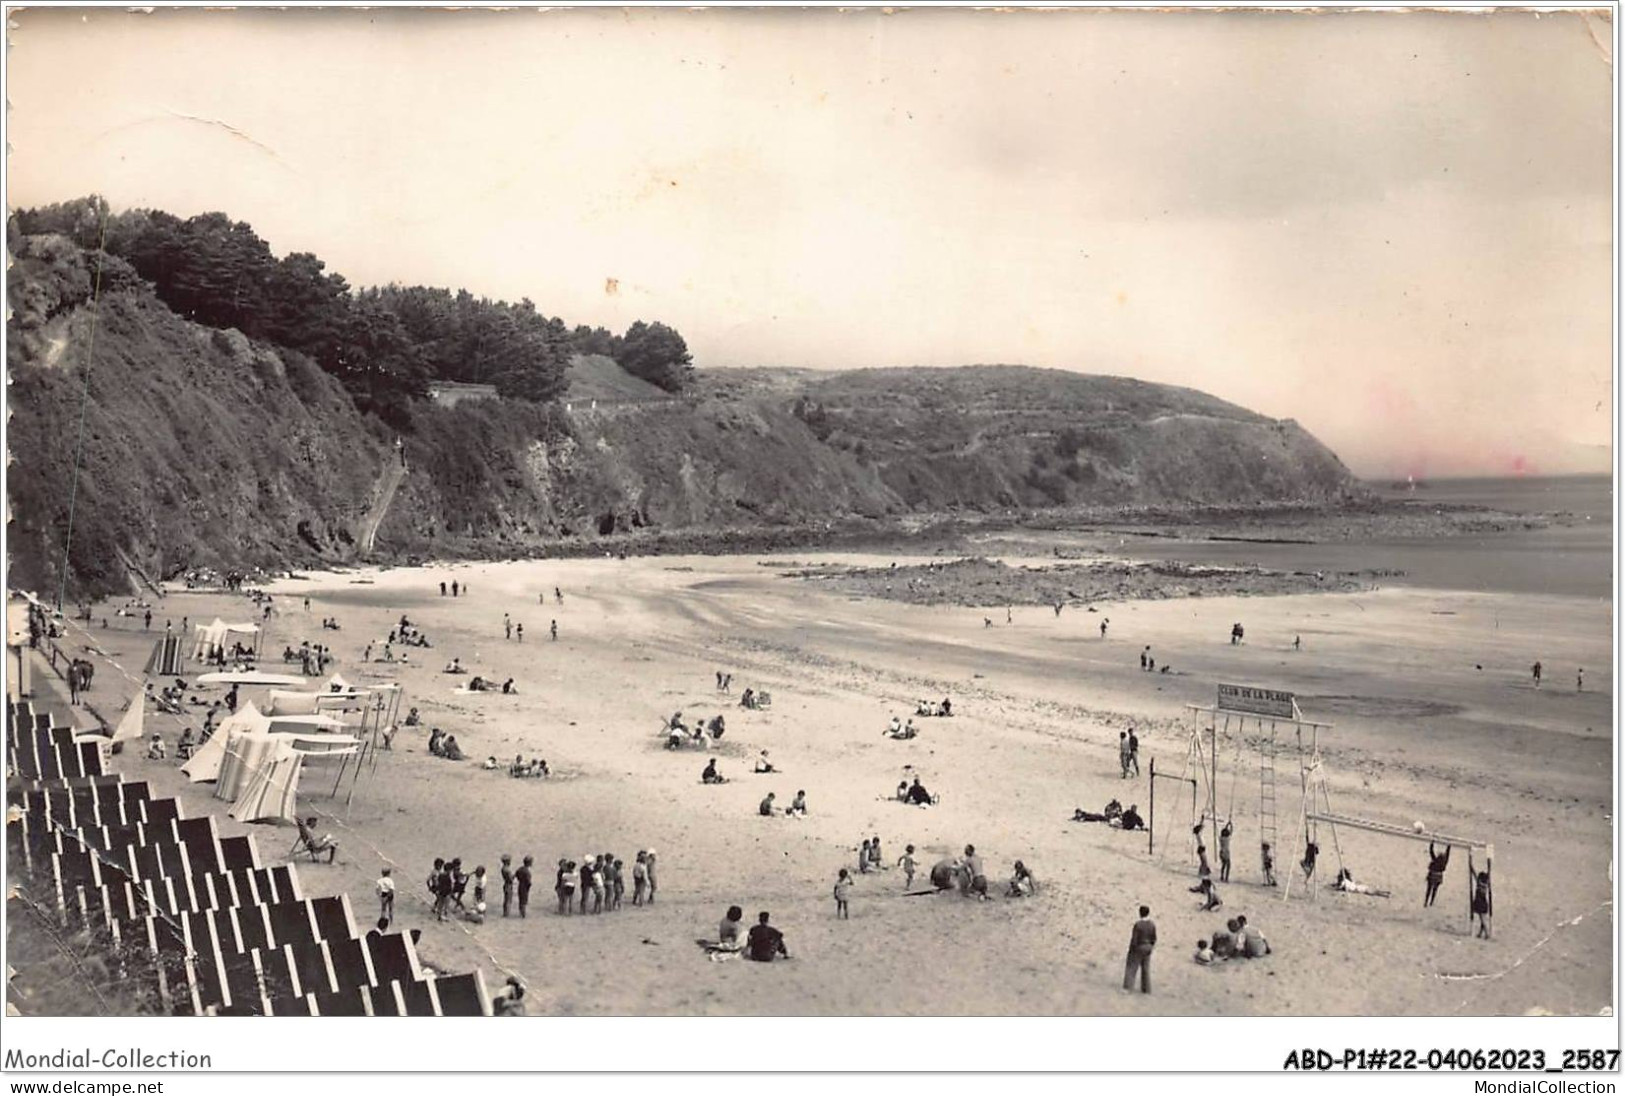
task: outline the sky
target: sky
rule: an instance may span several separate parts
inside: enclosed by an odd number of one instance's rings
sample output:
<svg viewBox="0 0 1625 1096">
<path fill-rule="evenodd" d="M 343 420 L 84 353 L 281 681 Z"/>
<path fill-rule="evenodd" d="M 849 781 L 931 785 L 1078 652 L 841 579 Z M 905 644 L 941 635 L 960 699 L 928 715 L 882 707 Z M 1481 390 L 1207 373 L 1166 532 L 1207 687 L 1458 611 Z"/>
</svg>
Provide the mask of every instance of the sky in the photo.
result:
<svg viewBox="0 0 1625 1096">
<path fill-rule="evenodd" d="M 10 13 L 8 201 L 22 207 L 99 192 L 117 208 L 156 207 L 184 216 L 218 209 L 249 222 L 277 253 L 312 250 L 353 284 L 431 284 L 535 303 L 546 313 L 619 331 L 638 318 L 675 325 L 702 369 L 741 366 L 852 367 L 1021 363 L 1185 385 L 1306 426 L 1363 476 L 1551 474 L 1611 469 L 1613 25 L 1607 14 L 1282 12 L 689 10 L 437 11 L 28 10 Z"/>
</svg>

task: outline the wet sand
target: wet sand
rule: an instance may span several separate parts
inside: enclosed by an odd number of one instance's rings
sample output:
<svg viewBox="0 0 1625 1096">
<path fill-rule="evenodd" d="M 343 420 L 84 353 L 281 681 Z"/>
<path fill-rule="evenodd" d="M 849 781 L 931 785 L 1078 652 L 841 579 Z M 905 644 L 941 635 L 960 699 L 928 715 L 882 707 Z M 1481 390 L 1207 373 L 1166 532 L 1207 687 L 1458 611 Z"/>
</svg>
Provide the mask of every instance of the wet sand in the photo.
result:
<svg viewBox="0 0 1625 1096">
<path fill-rule="evenodd" d="M 1596 1013 L 1612 999 L 1610 607 L 1593 599 L 1394 588 L 1362 593 L 1101 603 L 1098 612 L 1017 609 L 906 605 L 833 593 L 789 577 L 787 555 L 462 565 L 382 572 L 366 586 L 343 574 L 281 581 L 266 648 L 330 641 L 352 681 L 401 680 L 424 717 L 359 783 L 346 819 L 326 762 L 306 767 L 301 807 L 326 816 L 344 844 L 337 865 L 300 865 L 307 891 L 348 890 L 363 926 L 373 919 L 372 881 L 386 862 L 397 865 L 399 925 L 425 928 L 424 954 L 435 966 L 523 976 L 533 1013 L 562 1014 L 1441 1014 Z M 1307 717 L 1337 724 L 1321 738 L 1337 811 L 1406 826 L 1412 823 L 1496 843 L 1496 939 L 1477 942 L 1468 927 L 1465 864 L 1453 860 L 1437 907 L 1421 909 L 1426 846 L 1342 829 L 1321 835 L 1321 871 L 1329 882 L 1341 855 L 1360 880 L 1395 891 L 1391 901 L 1322 891 L 1314 902 L 1258 886 L 1258 759 L 1221 734 L 1220 811 L 1236 818 L 1234 882 L 1220 888 L 1227 916 L 1243 912 L 1273 943 L 1272 958 L 1198 968 L 1189 955 L 1221 918 L 1198 913 L 1181 803 L 1167 858 L 1147 857 L 1145 837 L 1069 821 L 1074 807 L 1149 801 L 1146 781 L 1118 777 L 1117 733 L 1132 723 L 1161 771 L 1183 764 L 1193 703 L 1211 703 L 1217 680 L 1295 690 Z M 890 863 L 912 842 L 923 869 L 974 842 L 1000 895 L 1014 859 L 1025 860 L 1044 888 L 1036 899 L 967 902 L 956 895 L 906 897 L 898 869 L 857 878 L 850 921 L 835 921 L 831 887 L 863 838 L 878 833 Z M 457 855 L 494 873 L 500 852 L 537 856 L 537 888 L 528 920 L 434 924 L 421 885 L 433 857 Z M 659 851 L 660 889 L 656 905 L 592 918 L 554 916 L 552 885 L 557 859 L 610 849 L 627 862 L 650 845 Z M 710 963 L 698 947 L 731 904 L 772 913 L 796 959 L 786 964 Z M 1151 998 L 1120 990 L 1127 933 L 1143 901 L 1161 929 Z M 358 664 L 363 648 L 406 612 L 434 641 L 408 668 Z M 677 708 L 691 721 L 725 712 L 729 731 L 712 750 L 665 751 L 658 727 Z M 1296 762 L 1285 752 L 1278 764 L 1281 880 L 1298 858 Z M 156 618 L 249 619 L 250 603 L 227 595 L 171 594 Z M 121 757 L 124 771 L 181 791 L 193 814 L 225 807 L 168 767 Z M 890 716 L 950 695 L 956 717 L 920 720 L 920 738 L 894 743 L 881 733 Z M 437 672 L 454 656 L 487 678 L 516 677 L 522 695 L 453 695 L 462 680 Z M 99 624 L 91 637 L 131 669 L 144 663 L 152 638 Z M 478 767 L 488 753 L 505 762 L 517 753 L 547 757 L 558 776 L 522 782 Z M 944 799 L 928 810 L 886 801 L 908 765 Z M 451 730 L 473 760 L 453 765 L 426 753 L 429 726 Z M 806 789 L 808 819 L 759 818 L 755 806 L 769 789 L 785 804 Z M 116 675 L 104 668 L 90 699 L 114 719 Z M 893 557 L 797 553 L 793 561 L 888 565 Z M 265 855 L 283 856 L 293 831 L 253 826 Z M 774 707 L 755 713 L 736 706 L 743 686 L 770 690 Z M 1146 643 L 1173 674 L 1142 674 L 1137 655 Z M 783 775 L 752 776 L 749 761 L 766 747 Z M 713 755 L 731 783 L 708 788 L 698 774 Z M 503 612 L 526 625 L 524 644 L 502 639 Z M 440 598 L 439 580 L 472 582 L 470 597 Z M 734 673 L 734 697 L 717 696 L 715 671 Z M 1166 785 L 1159 788 L 1158 844 L 1168 821 Z M 1528 665 L 1542 659 L 1547 685 L 1531 688 Z M 1231 622 L 1245 622 L 1247 642 L 1228 643 Z M 1587 692 L 1575 695 L 1574 667 L 1584 665 Z"/>
</svg>

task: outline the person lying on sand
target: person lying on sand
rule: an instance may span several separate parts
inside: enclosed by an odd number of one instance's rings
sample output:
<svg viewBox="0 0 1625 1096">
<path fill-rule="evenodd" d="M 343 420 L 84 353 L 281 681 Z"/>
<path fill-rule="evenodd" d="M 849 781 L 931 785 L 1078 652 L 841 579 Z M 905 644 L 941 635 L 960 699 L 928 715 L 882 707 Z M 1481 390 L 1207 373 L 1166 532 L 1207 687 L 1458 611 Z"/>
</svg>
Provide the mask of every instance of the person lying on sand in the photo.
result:
<svg viewBox="0 0 1625 1096">
<path fill-rule="evenodd" d="M 472 692 L 485 691 L 489 690 L 489 684 L 482 676 L 474 675 L 468 684 L 468 690 Z"/>
<path fill-rule="evenodd" d="M 1351 873 L 1346 867 L 1339 871 L 1338 876 L 1334 884 L 1334 889 L 1347 893 L 1366 895 L 1383 898 L 1391 898 L 1391 891 L 1379 889 L 1355 881 Z"/>
<path fill-rule="evenodd" d="M 1118 800 L 1112 798 L 1101 813 L 1092 812 L 1079 808 L 1074 811 L 1073 822 L 1103 822 L 1111 825 L 1120 824 L 1124 812 Z"/>
</svg>

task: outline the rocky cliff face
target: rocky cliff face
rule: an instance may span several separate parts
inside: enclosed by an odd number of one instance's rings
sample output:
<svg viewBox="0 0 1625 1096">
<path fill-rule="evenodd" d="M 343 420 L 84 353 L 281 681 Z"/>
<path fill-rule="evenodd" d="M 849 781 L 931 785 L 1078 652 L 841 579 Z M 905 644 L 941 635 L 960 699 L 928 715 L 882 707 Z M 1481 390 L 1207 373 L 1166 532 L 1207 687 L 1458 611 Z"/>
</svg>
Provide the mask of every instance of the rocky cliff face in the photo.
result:
<svg viewBox="0 0 1625 1096">
<path fill-rule="evenodd" d="M 790 527 L 917 514 L 1083 505 L 1337 503 L 1356 489 L 1338 459 L 1294 423 L 1271 420 L 1197 392 L 1124 379 L 1014 367 L 821 373 L 781 370 L 719 371 L 682 399 L 627 398 L 607 359 L 590 362 L 591 392 L 557 405 L 475 400 L 450 408 L 421 407 L 403 447 L 409 472 L 401 479 L 394 436 L 375 419 L 361 416 L 336 382 L 299 354 L 187 323 L 155 299 L 126 269 L 105 268 L 99 310 L 89 307 L 94 260 L 57 237 L 13 240 L 10 513 L 15 584 L 56 590 L 72 515 L 69 591 L 126 590 L 136 575 L 158 580 L 195 567 L 305 566 L 356 561 L 369 531 L 379 556 L 528 554 L 550 545 L 630 532 Z M 86 379 L 82 470 L 75 491 L 73 469 Z"/>
</svg>

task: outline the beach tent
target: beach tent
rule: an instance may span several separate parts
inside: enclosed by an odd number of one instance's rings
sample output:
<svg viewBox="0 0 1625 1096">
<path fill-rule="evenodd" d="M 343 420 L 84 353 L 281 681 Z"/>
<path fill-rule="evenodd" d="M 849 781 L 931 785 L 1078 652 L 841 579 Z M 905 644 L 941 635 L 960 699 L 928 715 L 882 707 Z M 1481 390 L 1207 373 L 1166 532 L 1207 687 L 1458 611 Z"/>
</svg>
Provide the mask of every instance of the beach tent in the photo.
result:
<svg viewBox="0 0 1625 1096">
<path fill-rule="evenodd" d="M 307 713 L 303 714 L 277 714 L 270 716 L 270 733 L 314 734 L 344 730 L 347 726 L 343 720 L 325 713 Z"/>
<path fill-rule="evenodd" d="M 247 733 L 264 733 L 269 730 L 270 721 L 258 711 L 252 703 L 246 703 L 238 711 L 221 722 L 208 740 L 198 747 L 189 761 L 180 770 L 193 782 L 204 782 L 218 780 L 233 737 Z"/>
<path fill-rule="evenodd" d="M 110 739 L 115 742 L 138 741 L 144 739 L 144 711 L 146 694 L 143 688 L 135 694 L 125 712 L 114 729 Z"/>
<path fill-rule="evenodd" d="M 258 635 L 259 629 L 257 625 L 243 623 L 237 624 L 229 624 L 217 617 L 210 625 L 199 624 L 194 627 L 195 637 L 193 659 L 205 661 L 213 657 L 216 652 L 232 641 L 231 637 L 235 635 Z"/>
<path fill-rule="evenodd" d="M 296 819 L 295 803 L 303 756 L 287 736 L 244 734 L 237 739 L 243 754 L 250 759 L 245 765 L 247 774 L 228 813 L 232 819 L 242 822 L 269 821 L 290 822 Z M 220 785 L 225 784 L 224 774 Z"/>
<path fill-rule="evenodd" d="M 335 711 L 356 710 L 365 706 L 367 693 L 363 691 L 339 692 L 298 692 L 274 690 L 269 693 L 268 715 L 306 715 L 324 711 Z"/>
</svg>

